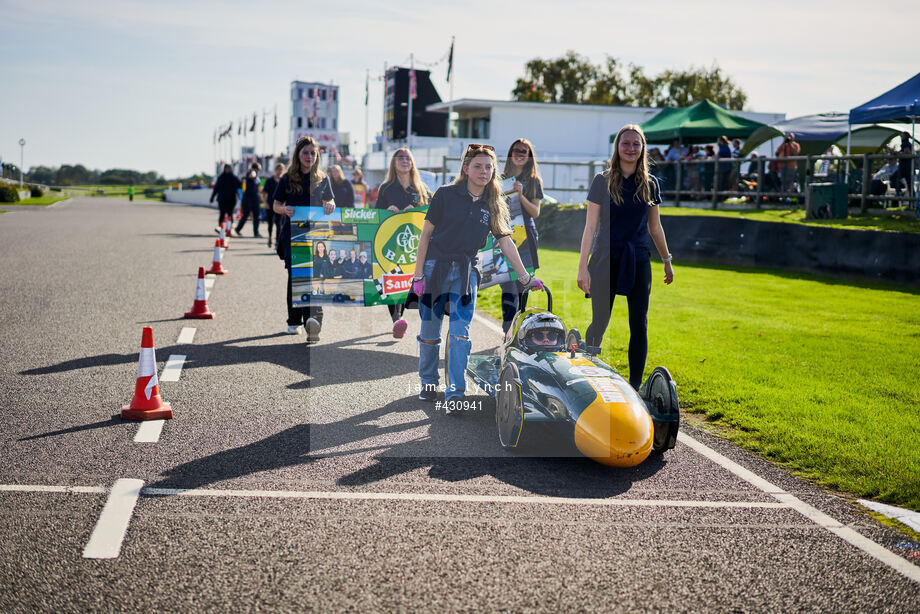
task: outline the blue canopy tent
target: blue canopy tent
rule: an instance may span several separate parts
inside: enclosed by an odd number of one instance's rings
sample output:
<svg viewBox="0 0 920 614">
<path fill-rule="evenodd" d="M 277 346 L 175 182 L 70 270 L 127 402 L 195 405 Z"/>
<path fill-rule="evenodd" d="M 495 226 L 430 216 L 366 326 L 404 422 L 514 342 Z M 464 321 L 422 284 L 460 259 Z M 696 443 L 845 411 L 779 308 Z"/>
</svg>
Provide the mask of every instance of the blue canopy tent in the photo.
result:
<svg viewBox="0 0 920 614">
<path fill-rule="evenodd" d="M 849 114 L 849 124 L 856 124 L 874 123 L 878 122 L 911 123 L 911 137 L 914 141 L 916 137 L 915 130 L 917 117 L 920 116 L 920 72 L 906 81 L 877 97 L 863 104 L 852 109 Z M 916 205 L 918 217 L 920 217 L 920 193 Z M 849 153 L 849 138 L 848 140 L 848 155 Z"/>
<path fill-rule="evenodd" d="M 847 113 L 830 112 L 793 118 L 760 128 L 752 133 L 745 142 L 740 154 L 744 156 L 771 139 L 781 137 L 787 132 L 793 132 L 797 141 L 801 147 L 801 155 L 821 155 L 832 145 L 844 146 L 844 139 L 850 130 Z M 854 153 L 875 153 L 889 141 L 897 136 L 898 131 L 893 128 L 873 125 L 860 128 L 852 131 Z"/>
</svg>

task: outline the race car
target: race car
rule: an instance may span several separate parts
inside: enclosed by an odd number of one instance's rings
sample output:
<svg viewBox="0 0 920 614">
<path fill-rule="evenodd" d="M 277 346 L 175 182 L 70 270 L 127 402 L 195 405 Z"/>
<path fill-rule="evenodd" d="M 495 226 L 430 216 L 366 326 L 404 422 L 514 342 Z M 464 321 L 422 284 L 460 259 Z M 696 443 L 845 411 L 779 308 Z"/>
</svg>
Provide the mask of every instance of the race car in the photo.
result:
<svg viewBox="0 0 920 614">
<path fill-rule="evenodd" d="M 656 367 L 638 392 L 614 369 L 597 358 L 599 348 L 586 346 L 577 329 L 568 330 L 559 316 L 552 313 L 552 295 L 547 288 L 547 309 L 528 308 L 515 316 L 509 333 L 496 355 L 472 355 L 467 366 L 467 374 L 478 386 L 495 399 L 499 442 L 505 449 L 514 449 L 520 444 L 537 423 L 554 423 L 562 427 L 582 454 L 602 464 L 618 467 L 632 467 L 642 462 L 652 453 L 661 453 L 675 446 L 679 425 L 679 408 L 675 382 L 665 367 Z"/>
</svg>

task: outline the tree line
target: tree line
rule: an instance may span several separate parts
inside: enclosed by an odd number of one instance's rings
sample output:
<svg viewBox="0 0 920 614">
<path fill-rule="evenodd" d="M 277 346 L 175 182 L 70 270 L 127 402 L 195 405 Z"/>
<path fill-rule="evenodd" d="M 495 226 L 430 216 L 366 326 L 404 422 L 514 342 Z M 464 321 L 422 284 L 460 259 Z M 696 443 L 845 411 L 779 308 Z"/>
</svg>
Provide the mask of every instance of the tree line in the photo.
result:
<svg viewBox="0 0 920 614">
<path fill-rule="evenodd" d="M 143 172 L 130 169 L 111 169 L 105 170 L 89 169 L 81 164 L 73 165 L 64 165 L 59 167 L 37 166 L 31 167 L 23 176 L 25 182 L 53 186 L 98 185 L 165 185 L 170 181 L 176 181 L 184 183 L 197 182 L 208 184 L 212 180 L 211 176 L 204 174 L 198 174 L 190 177 L 168 180 L 155 171 Z M 3 163 L 3 177 L 10 179 L 19 180 L 19 167 L 10 163 Z"/>
<path fill-rule="evenodd" d="M 643 67 L 633 64 L 625 64 L 610 55 L 601 64 L 595 65 L 589 59 L 570 50 L 564 56 L 549 59 L 535 58 L 525 63 L 525 75 L 517 80 L 511 96 L 517 101 L 657 107 L 687 107 L 706 98 L 715 103 L 734 110 L 742 110 L 747 100 L 746 94 L 715 62 L 711 68 L 691 66 L 688 70 L 668 69 L 654 75 L 648 75 Z"/>
</svg>

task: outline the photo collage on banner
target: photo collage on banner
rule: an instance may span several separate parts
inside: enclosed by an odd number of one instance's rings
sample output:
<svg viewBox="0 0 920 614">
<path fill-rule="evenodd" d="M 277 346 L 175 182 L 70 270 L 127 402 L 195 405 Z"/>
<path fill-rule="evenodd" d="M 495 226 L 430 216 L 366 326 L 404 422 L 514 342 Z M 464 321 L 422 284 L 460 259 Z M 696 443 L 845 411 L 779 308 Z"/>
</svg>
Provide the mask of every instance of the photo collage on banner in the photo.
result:
<svg viewBox="0 0 920 614">
<path fill-rule="evenodd" d="M 395 213 L 387 210 L 339 208 L 327 215 L 321 207 L 295 207 L 291 220 L 292 290 L 294 307 L 324 304 L 366 306 L 404 303 L 408 295 L 415 270 L 418 243 L 427 210 L 426 205 Z M 480 251 L 478 268 L 481 273 L 481 288 L 517 278 L 490 235 L 484 248 Z M 522 218 L 513 219 L 513 240 L 529 273 L 533 270 Z"/>
</svg>

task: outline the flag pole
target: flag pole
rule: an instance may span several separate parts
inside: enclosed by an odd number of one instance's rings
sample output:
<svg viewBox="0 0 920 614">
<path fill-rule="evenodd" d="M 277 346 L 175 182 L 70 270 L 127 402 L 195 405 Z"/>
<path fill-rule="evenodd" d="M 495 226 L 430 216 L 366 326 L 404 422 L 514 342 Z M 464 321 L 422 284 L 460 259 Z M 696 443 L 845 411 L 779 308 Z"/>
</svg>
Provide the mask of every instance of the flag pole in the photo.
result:
<svg viewBox="0 0 920 614">
<path fill-rule="evenodd" d="M 369 141 L 369 69 L 366 69 L 366 86 L 365 109 L 365 143 L 366 149 L 365 148 L 366 155 L 370 153 L 371 149 Z"/>
<path fill-rule="evenodd" d="M 448 118 L 447 125 L 448 151 L 448 157 L 452 156 L 452 145 L 453 141 L 452 132 L 452 113 L 454 97 L 454 91 L 453 87 L 454 81 L 453 56 L 455 39 L 455 36 L 452 36 L 451 46 L 449 55 L 448 68 L 449 94 Z"/>
<path fill-rule="evenodd" d="M 410 65 L 409 80 L 408 87 L 409 85 L 408 108 L 407 129 L 406 140 L 408 149 L 411 151 L 413 143 L 412 136 L 412 118 L 413 108 L 412 85 L 412 79 L 414 72 L 414 54 L 410 52 Z"/>
</svg>

